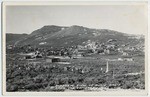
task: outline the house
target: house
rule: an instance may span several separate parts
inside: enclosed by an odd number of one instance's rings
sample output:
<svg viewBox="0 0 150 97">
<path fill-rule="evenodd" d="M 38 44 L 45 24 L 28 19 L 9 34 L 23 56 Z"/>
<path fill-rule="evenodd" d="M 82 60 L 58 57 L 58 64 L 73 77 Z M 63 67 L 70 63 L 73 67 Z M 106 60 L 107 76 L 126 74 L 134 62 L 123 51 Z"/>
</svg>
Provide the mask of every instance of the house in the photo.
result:
<svg viewBox="0 0 150 97">
<path fill-rule="evenodd" d="M 123 61 L 123 59 L 122 58 L 118 58 L 118 61 Z"/>
<path fill-rule="evenodd" d="M 30 59 L 39 58 L 43 58 L 42 54 L 37 51 L 35 52 L 33 52 L 25 54 L 20 54 L 26 57 L 24 58 L 26 59 Z"/>
<path fill-rule="evenodd" d="M 123 53 L 123 49 L 122 48 L 118 48 L 117 51 L 121 53 Z"/>
<path fill-rule="evenodd" d="M 25 59 L 34 59 L 35 57 L 35 53 L 33 51 L 32 53 L 22 54 L 21 55 L 25 56 Z"/>
<path fill-rule="evenodd" d="M 110 54 L 110 50 L 108 49 L 104 49 L 104 53 L 106 54 Z"/>
<path fill-rule="evenodd" d="M 77 55 L 72 55 L 73 60 L 74 59 L 80 58 L 84 55 L 80 54 L 75 54 Z"/>
<path fill-rule="evenodd" d="M 130 55 L 126 52 L 122 52 L 122 56 L 127 56 Z"/>
</svg>

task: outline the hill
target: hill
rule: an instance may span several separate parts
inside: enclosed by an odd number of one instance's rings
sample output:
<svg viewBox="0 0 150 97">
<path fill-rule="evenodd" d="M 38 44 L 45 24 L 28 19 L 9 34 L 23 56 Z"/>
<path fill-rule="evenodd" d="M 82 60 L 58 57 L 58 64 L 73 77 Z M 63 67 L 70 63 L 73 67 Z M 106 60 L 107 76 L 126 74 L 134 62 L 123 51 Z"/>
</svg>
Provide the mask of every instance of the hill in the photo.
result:
<svg viewBox="0 0 150 97">
<path fill-rule="evenodd" d="M 21 38 L 23 38 L 27 36 L 27 34 L 16 34 L 10 33 L 6 33 L 6 41 L 7 45 L 13 45 L 18 41 L 23 39 Z"/>
<path fill-rule="evenodd" d="M 139 43 L 143 43 L 144 39 L 143 37 L 137 38 L 140 36 L 130 35 L 116 31 L 112 30 L 104 29 L 97 29 L 89 28 L 81 26 L 75 25 L 68 27 L 61 26 L 49 25 L 50 26 L 45 26 L 39 29 L 34 31 L 30 34 L 24 37 L 19 39 L 16 44 L 19 45 L 29 45 L 27 44 L 33 45 L 39 47 L 50 47 L 48 46 L 57 47 L 67 47 L 79 45 L 83 45 L 89 41 L 91 41 L 101 43 L 106 43 L 108 40 L 113 39 L 117 40 L 117 44 L 120 45 L 126 44 L 131 45 L 138 45 Z M 140 41 L 142 42 L 139 42 Z"/>
</svg>

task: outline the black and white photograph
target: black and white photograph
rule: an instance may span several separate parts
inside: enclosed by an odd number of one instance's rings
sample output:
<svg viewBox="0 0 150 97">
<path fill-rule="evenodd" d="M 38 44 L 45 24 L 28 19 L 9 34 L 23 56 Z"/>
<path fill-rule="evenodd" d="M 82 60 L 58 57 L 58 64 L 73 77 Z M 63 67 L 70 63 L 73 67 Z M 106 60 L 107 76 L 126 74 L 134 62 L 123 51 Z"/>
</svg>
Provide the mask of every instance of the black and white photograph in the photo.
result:
<svg viewBox="0 0 150 97">
<path fill-rule="evenodd" d="M 76 92 L 75 96 L 81 93 L 90 93 L 95 92 L 100 95 L 103 92 L 109 93 L 120 92 L 138 94 L 142 93 L 146 95 L 147 91 L 147 55 L 146 40 L 148 29 L 147 2 L 143 1 L 143 2 L 96 2 L 78 2 L 72 3 L 56 2 L 40 3 L 11 3 L 3 2 L 3 68 L 3 91 L 7 93 L 40 93 L 44 92 L 49 93 L 67 93 Z"/>
</svg>

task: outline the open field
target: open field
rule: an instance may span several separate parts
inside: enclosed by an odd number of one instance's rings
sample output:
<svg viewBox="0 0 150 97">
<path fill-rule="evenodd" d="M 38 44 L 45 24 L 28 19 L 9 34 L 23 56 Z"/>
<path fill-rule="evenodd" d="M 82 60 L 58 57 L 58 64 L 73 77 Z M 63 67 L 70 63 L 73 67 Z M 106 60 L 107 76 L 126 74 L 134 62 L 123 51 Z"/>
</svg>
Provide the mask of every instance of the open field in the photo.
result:
<svg viewBox="0 0 150 97">
<path fill-rule="evenodd" d="M 7 91 L 75 91 L 73 90 L 80 91 L 100 91 L 108 89 L 119 89 L 117 88 L 124 89 L 145 89 L 145 80 L 144 75 L 145 77 L 144 68 L 144 56 L 135 56 L 133 57 L 134 61 L 108 61 L 109 66 L 108 68 L 108 72 L 106 72 L 106 68 L 107 60 L 105 59 L 115 59 L 120 57 L 121 56 L 109 55 L 94 55 L 94 54 L 87 57 L 80 58 L 74 59 L 63 59 L 60 61 L 71 63 L 69 64 L 62 64 L 57 62 L 53 63 L 47 63 L 44 58 L 33 60 L 28 60 L 24 59 L 19 55 L 15 54 L 9 55 L 10 54 L 6 55 L 6 73 Z"/>
</svg>

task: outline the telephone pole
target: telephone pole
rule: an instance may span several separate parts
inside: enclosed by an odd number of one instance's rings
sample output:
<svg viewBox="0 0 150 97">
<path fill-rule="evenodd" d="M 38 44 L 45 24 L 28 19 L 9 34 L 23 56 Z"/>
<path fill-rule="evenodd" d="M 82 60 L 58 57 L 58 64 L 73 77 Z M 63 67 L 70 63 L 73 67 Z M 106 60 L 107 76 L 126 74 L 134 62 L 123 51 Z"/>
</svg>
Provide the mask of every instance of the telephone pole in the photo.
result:
<svg viewBox="0 0 150 97">
<path fill-rule="evenodd" d="M 106 74 L 109 70 L 109 66 L 108 61 L 107 59 L 106 66 Z"/>
</svg>

